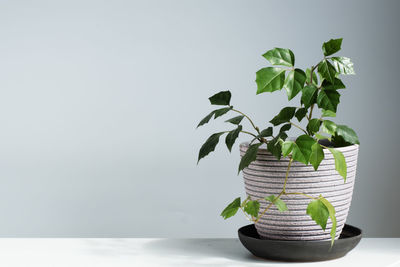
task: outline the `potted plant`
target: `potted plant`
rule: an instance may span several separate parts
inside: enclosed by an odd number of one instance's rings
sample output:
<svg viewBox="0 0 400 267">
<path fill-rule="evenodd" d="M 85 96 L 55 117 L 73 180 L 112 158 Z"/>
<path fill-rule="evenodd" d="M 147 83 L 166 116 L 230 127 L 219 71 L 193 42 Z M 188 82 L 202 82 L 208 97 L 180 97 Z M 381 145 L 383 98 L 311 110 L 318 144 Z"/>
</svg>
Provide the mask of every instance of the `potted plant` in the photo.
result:
<svg viewBox="0 0 400 267">
<path fill-rule="evenodd" d="M 284 88 L 290 101 L 297 97 L 300 103 L 285 107 L 269 122 L 273 125 L 260 128 L 248 116 L 231 105 L 231 93 L 225 90 L 209 97 L 210 104 L 224 106 L 213 111 L 200 121 L 199 126 L 228 113 L 236 113 L 235 116 L 225 121 L 235 126 L 233 130 L 224 131 L 212 134 L 200 148 L 198 161 L 215 150 L 221 136 L 225 135 L 225 143 L 229 152 L 240 134 L 248 135 L 251 139 L 247 142 L 240 145 L 241 158 L 238 171 L 243 173 L 247 197 L 243 199 L 237 197 L 222 211 L 221 216 L 226 219 L 235 215 L 239 209 L 253 222 L 261 238 L 284 240 L 320 241 L 329 240 L 333 243 L 339 236 L 345 223 L 351 201 L 355 177 L 359 143 L 356 133 L 349 126 L 336 124 L 331 118 L 335 117 L 341 94 L 340 90 L 346 88 L 339 75 L 355 74 L 352 61 L 348 57 L 331 56 L 341 49 L 342 39 L 330 39 L 322 45 L 323 59 L 304 71 L 295 67 L 295 57 L 291 49 L 277 48 L 271 49 L 262 56 L 274 66 L 260 69 L 256 74 L 257 94 L 280 91 Z M 303 134 L 293 138 L 288 138 L 288 131 L 293 127 L 298 128 Z M 243 129 L 242 122 L 247 120 L 252 127 L 252 131 Z"/>
</svg>

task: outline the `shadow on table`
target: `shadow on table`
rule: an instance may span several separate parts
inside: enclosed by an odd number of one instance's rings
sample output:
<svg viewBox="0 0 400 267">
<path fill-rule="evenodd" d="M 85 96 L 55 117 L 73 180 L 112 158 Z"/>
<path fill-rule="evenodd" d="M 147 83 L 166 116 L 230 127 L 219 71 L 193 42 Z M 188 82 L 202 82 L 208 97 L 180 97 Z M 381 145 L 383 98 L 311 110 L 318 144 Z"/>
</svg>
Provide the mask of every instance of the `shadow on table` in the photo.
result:
<svg viewBox="0 0 400 267">
<path fill-rule="evenodd" d="M 184 256 L 199 259 L 197 260 L 215 258 L 238 262 L 239 263 L 275 263 L 272 261 L 268 261 L 255 257 L 242 246 L 238 239 L 233 239 L 229 238 L 223 239 L 220 238 L 216 239 L 210 239 L 161 239 L 152 241 L 146 244 L 146 250 L 154 253 L 158 255 L 179 256 Z"/>
</svg>

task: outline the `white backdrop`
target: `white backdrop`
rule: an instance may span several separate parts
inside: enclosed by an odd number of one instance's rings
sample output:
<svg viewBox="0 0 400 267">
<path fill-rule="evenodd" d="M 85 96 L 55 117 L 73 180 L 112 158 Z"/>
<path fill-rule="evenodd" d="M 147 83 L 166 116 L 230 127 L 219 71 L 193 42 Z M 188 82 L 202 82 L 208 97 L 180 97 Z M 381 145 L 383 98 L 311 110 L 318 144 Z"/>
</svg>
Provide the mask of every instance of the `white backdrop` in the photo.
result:
<svg viewBox="0 0 400 267">
<path fill-rule="evenodd" d="M 196 164 L 198 149 L 209 135 L 230 126 L 217 122 L 195 130 L 198 121 L 212 110 L 206 98 L 219 91 L 229 89 L 233 93 L 232 104 L 254 117 L 257 124 L 264 126 L 286 103 L 285 93 L 255 95 L 255 71 L 269 63 L 260 56 L 274 46 L 291 48 L 295 52 L 297 65 L 303 67 L 314 64 L 322 56 L 321 43 L 331 38 L 344 37 L 342 55 L 352 57 L 358 75 L 344 79 L 349 89 L 344 92 L 336 121 L 352 126 L 359 134 L 361 145 L 355 193 L 348 222 L 364 228 L 366 236 L 400 236 L 398 205 L 400 180 L 396 171 L 399 146 L 396 141 L 399 124 L 396 108 L 400 93 L 398 85 L 399 2 L 393 1 L 255 1 L 161 1 L 96 1 L 92 0 L 60 1 L 2 1 L 0 8 L 0 236 L 49 237 L 55 236 L 94 237 L 168 237 L 235 236 L 237 228 L 247 222 L 241 215 L 226 222 L 218 215 L 223 207 L 235 197 L 244 194 L 242 177 L 236 175 L 239 158 L 237 145 L 230 155 L 222 144 L 213 155 Z"/>
</svg>

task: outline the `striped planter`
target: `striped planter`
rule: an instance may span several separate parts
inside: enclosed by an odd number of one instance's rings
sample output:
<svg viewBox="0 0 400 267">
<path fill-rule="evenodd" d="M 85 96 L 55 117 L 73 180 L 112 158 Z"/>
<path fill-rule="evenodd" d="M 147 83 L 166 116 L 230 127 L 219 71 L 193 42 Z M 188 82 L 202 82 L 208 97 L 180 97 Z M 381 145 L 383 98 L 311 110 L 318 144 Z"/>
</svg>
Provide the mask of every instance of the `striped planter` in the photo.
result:
<svg viewBox="0 0 400 267">
<path fill-rule="evenodd" d="M 336 149 L 342 152 L 346 160 L 347 166 L 347 179 L 345 183 L 343 179 L 335 169 L 335 164 L 333 155 L 326 149 L 324 149 L 325 157 L 316 172 L 311 165 L 307 166 L 305 164 L 293 161 L 290 171 L 287 182 L 286 192 L 301 192 L 317 197 L 321 194 L 324 197 L 334 206 L 336 211 L 337 225 L 336 238 L 338 238 L 341 232 L 346 220 L 351 202 L 354 184 L 359 146 L 357 144 Z M 301 195 L 284 195 L 280 198 L 286 203 L 289 210 L 284 212 L 279 212 L 274 205 L 263 215 L 255 225 L 257 231 L 261 237 L 265 238 L 285 240 L 331 240 L 330 233 L 332 224 L 329 218 L 325 232 L 306 213 L 307 206 L 311 200 Z M 263 144 L 259 149 L 256 161 L 252 162 L 243 172 L 246 193 L 253 199 L 263 198 L 272 194 L 276 196 L 280 193 L 283 187 L 285 176 L 289 161 L 289 158 L 283 158 L 279 161 L 270 153 L 267 150 Z M 242 157 L 248 148 L 248 143 L 242 143 L 240 146 L 240 153 Z M 260 202 L 260 213 L 264 210 L 268 202 L 264 200 Z"/>
</svg>

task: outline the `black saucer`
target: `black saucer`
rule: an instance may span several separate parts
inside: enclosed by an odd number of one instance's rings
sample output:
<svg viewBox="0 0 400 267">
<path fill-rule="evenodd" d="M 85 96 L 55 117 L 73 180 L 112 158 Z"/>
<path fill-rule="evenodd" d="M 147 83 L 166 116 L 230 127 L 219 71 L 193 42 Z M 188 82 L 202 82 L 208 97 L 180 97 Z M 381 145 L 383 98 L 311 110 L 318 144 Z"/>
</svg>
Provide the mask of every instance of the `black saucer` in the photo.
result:
<svg viewBox="0 0 400 267">
<path fill-rule="evenodd" d="M 246 247 L 253 255 L 266 259 L 270 259 L 284 261 L 296 261 L 300 262 L 329 260 L 339 258 L 344 256 L 358 244 L 362 236 L 362 232 L 359 228 L 346 224 L 343 228 L 342 232 L 338 240 L 335 240 L 333 247 L 331 248 L 331 241 L 290 241 L 266 239 L 261 239 L 256 230 L 254 224 L 250 224 L 239 229 L 238 232 L 239 238 L 244 247 Z"/>
</svg>

